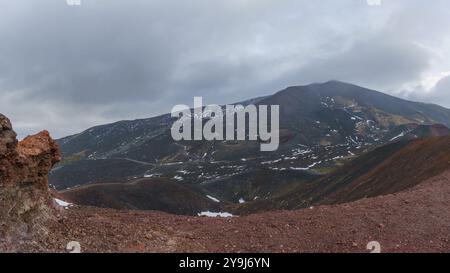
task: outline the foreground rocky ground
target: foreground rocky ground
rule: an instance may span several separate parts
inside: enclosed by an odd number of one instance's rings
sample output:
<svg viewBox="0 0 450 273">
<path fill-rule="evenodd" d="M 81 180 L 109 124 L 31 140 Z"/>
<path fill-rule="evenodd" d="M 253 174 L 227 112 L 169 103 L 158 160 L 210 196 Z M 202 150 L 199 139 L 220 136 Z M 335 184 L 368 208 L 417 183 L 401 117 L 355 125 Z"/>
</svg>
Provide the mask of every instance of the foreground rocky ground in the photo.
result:
<svg viewBox="0 0 450 273">
<path fill-rule="evenodd" d="M 17 250 L 24 251 L 66 252 L 65 248 L 68 241 L 78 241 L 81 245 L 81 251 L 88 252 L 281 252 L 370 252 L 366 248 L 369 241 L 378 241 L 381 245 L 381 252 L 450 252 L 450 170 L 410 190 L 398 194 L 361 200 L 356 202 L 334 206 L 327 206 L 295 211 L 273 212 L 233 218 L 209 218 L 176 216 L 157 212 L 119 211 L 75 206 L 61 212 L 59 221 L 51 222 L 48 236 L 41 237 L 36 241 L 25 241 Z"/>
</svg>

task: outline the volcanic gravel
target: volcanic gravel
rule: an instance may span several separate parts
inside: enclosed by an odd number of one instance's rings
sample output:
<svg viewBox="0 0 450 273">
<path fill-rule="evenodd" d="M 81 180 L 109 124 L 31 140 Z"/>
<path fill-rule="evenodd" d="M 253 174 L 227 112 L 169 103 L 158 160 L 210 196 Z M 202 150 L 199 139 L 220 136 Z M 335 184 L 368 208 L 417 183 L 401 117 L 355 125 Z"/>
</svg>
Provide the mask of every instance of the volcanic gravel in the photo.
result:
<svg viewBox="0 0 450 273">
<path fill-rule="evenodd" d="M 397 194 L 367 199 L 341 205 L 317 207 L 295 211 L 278 211 L 231 218 L 216 218 L 194 217 L 171 215 L 159 212 L 123 211 L 76 206 L 60 210 L 59 220 L 50 222 L 47 227 L 48 235 L 37 238 L 31 238 L 20 245 L 18 250 L 25 252 L 68 252 L 65 247 L 69 241 L 76 241 L 80 243 L 82 252 L 223 252 L 227 253 L 268 252 L 371 252 L 367 248 L 368 242 L 377 241 L 381 246 L 381 252 L 450 252 L 450 170 L 409 190 Z"/>
</svg>

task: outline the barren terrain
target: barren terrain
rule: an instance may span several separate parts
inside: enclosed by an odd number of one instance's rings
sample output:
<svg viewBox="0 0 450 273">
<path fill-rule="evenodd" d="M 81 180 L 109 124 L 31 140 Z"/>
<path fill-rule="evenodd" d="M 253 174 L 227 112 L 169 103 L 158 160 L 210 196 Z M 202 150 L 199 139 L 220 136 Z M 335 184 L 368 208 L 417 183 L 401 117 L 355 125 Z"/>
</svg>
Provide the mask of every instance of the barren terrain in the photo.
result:
<svg viewBox="0 0 450 273">
<path fill-rule="evenodd" d="M 381 245 L 381 252 L 450 252 L 450 246 L 450 170 L 440 175 L 428 180 L 412 189 L 397 194 L 366 199 L 346 204 L 319 207 L 294 211 L 281 211 L 229 218 L 213 218 L 178 216 L 157 212 L 119 211 L 108 209 L 75 206 L 61 212 L 60 220 L 52 223 L 48 235 L 33 242 L 29 241 L 20 246 L 21 251 L 34 251 L 65 252 L 66 244 L 70 241 L 79 241 L 83 252 L 281 252 L 370 252 L 365 248 L 370 241 L 378 241 Z"/>
</svg>

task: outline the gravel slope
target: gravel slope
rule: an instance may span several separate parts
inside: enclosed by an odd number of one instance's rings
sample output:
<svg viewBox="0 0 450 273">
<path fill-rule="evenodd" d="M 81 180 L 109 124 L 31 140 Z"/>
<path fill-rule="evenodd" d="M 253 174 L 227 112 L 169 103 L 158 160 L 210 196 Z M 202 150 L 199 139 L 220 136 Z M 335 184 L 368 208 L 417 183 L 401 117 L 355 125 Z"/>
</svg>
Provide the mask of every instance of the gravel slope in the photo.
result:
<svg viewBox="0 0 450 273">
<path fill-rule="evenodd" d="M 397 194 L 361 200 L 352 203 L 293 211 L 274 212 L 231 218 L 209 218 L 178 216 L 157 212 L 120 211 L 114 210 L 75 206 L 61 212 L 59 221 L 51 223 L 48 236 L 26 242 L 18 250 L 29 252 L 43 251 L 48 252 L 65 252 L 65 246 L 70 241 L 79 241 L 83 252 L 369 252 L 366 248 L 369 241 L 378 241 L 381 245 L 381 252 L 450 252 L 450 170 L 409 190 Z"/>
</svg>

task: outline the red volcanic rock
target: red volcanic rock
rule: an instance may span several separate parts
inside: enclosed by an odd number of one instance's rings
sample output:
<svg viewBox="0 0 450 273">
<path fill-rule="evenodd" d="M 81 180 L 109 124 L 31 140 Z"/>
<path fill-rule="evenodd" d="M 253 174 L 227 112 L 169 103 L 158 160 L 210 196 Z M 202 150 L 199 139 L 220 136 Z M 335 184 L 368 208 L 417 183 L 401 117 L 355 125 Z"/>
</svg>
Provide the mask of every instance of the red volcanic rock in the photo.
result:
<svg viewBox="0 0 450 273">
<path fill-rule="evenodd" d="M 52 200 L 49 193 L 47 176 L 52 166 L 61 159 L 59 148 L 57 143 L 52 139 L 46 130 L 36 135 L 27 137 L 19 143 L 16 138 L 16 134 L 13 130 L 10 121 L 5 116 L 0 114 L 0 249 L 4 249 L 8 250 L 8 246 L 15 245 L 17 241 L 35 232 L 41 232 L 45 229 L 39 224 L 52 216 Z"/>
</svg>

